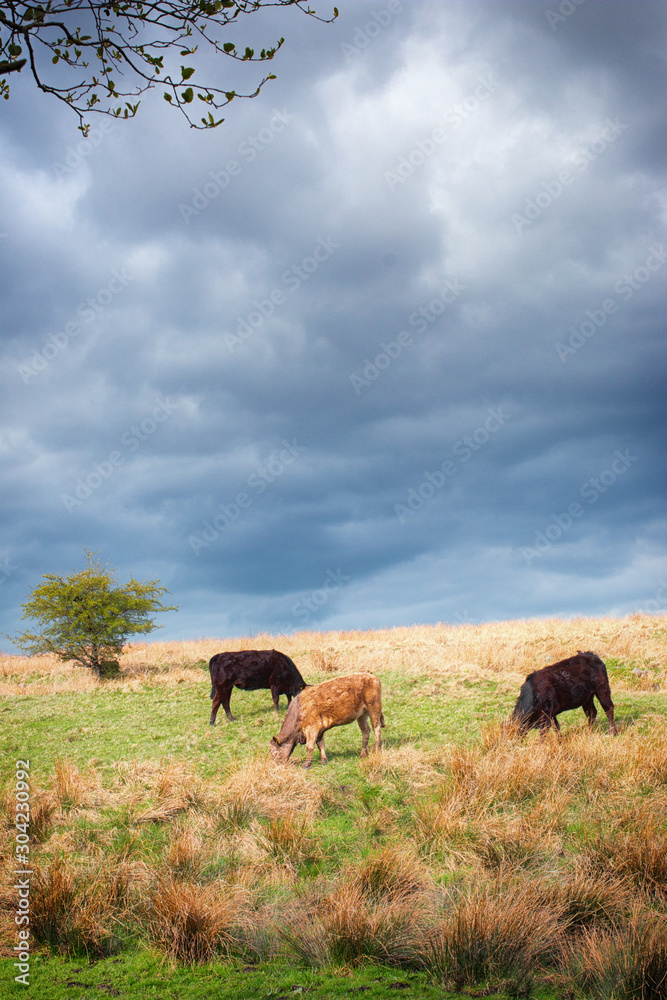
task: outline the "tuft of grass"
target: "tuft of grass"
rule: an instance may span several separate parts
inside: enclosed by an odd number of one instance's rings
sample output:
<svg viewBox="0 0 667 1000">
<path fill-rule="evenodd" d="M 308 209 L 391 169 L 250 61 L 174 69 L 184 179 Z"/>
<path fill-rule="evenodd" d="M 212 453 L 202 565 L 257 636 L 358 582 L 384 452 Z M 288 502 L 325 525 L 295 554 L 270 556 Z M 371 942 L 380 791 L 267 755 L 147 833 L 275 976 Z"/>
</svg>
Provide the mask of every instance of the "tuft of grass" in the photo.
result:
<svg viewBox="0 0 667 1000">
<path fill-rule="evenodd" d="M 536 905 L 534 894 L 516 891 L 516 886 L 501 890 L 484 887 L 465 891 L 450 898 L 448 910 L 417 945 L 416 958 L 432 977 L 444 985 L 452 985 L 458 990 L 484 983 L 502 987 L 512 996 L 527 995 L 539 970 L 549 963 L 560 946 L 562 935 L 561 914 L 557 908 Z"/>
<path fill-rule="evenodd" d="M 348 875 L 352 885 L 358 888 L 364 899 L 371 904 L 393 904 L 400 903 L 416 896 L 430 894 L 433 889 L 433 879 L 425 864 L 412 849 L 403 845 L 399 846 L 387 845 L 348 871 Z"/>
<path fill-rule="evenodd" d="M 667 1000 L 667 917 L 636 907 L 628 922 L 612 930 L 585 930 L 580 940 L 571 943 L 564 951 L 565 981 L 570 988 L 591 1000 Z"/>
<path fill-rule="evenodd" d="M 240 946 L 249 911 L 246 891 L 219 881 L 203 886 L 194 882 L 180 881 L 170 876 L 160 880 L 150 893 L 146 913 L 146 924 L 150 940 L 168 957 L 191 966 L 202 964 L 220 956 L 228 957 Z"/>
<path fill-rule="evenodd" d="M 231 764 L 225 776 L 224 786 L 219 797 L 219 810 L 234 802 L 237 809 L 247 807 L 256 816 L 270 817 L 298 812 L 313 818 L 316 813 L 323 797 L 324 788 L 301 768 L 278 767 L 270 760 L 264 751 L 240 763 Z"/>
<path fill-rule="evenodd" d="M 165 858 L 166 862 L 172 874 L 180 878 L 200 878 L 207 861 L 203 840 L 200 834 L 188 826 L 184 826 L 175 830 L 170 839 Z"/>
<path fill-rule="evenodd" d="M 77 808 L 83 803 L 86 787 L 82 776 L 78 768 L 70 759 L 57 759 L 54 764 L 54 784 L 53 791 L 60 807 L 64 811 L 69 811 Z"/>
<path fill-rule="evenodd" d="M 545 881 L 541 886 L 541 897 L 544 904 L 554 902 L 561 907 L 568 934 L 574 934 L 585 928 L 605 928 L 619 926 L 625 922 L 632 907 L 634 894 L 631 882 L 627 879 L 621 879 L 605 874 L 592 874 L 579 867 L 567 875 Z"/>
<path fill-rule="evenodd" d="M 113 908 L 109 880 L 105 875 L 79 871 L 62 859 L 57 858 L 45 865 L 34 864 L 30 885 L 31 930 L 37 941 L 47 944 L 55 951 L 69 955 L 82 954 L 98 957 L 112 954 L 118 950 L 122 942 L 113 931 L 117 916 Z"/>
<path fill-rule="evenodd" d="M 295 869 L 306 862 L 316 860 L 320 855 L 316 840 L 312 834 L 312 823 L 308 817 L 302 817 L 292 811 L 284 815 L 272 817 L 262 823 L 262 834 L 257 838 L 262 847 L 277 860 Z"/>
<path fill-rule="evenodd" d="M 624 832 L 617 829 L 605 832 L 599 830 L 595 836 L 588 839 L 584 847 L 583 862 L 593 872 L 619 879 L 627 879 L 642 891 L 667 895 L 667 834 L 656 815 L 641 808 L 631 820 L 633 826 Z"/>
<path fill-rule="evenodd" d="M 401 966 L 407 962 L 417 936 L 420 914 L 414 901 L 402 899 L 392 903 L 372 903 L 364 894 L 359 886 L 349 881 L 337 884 L 322 900 L 297 901 L 296 911 L 284 913 L 277 931 L 280 936 L 305 964 L 312 967 L 338 966 L 351 967 L 373 962 Z M 303 920 L 304 905 L 309 915 L 308 921 Z"/>
<path fill-rule="evenodd" d="M 34 793 L 31 797 L 29 830 L 31 841 L 35 843 L 43 842 L 49 835 L 53 826 L 53 818 L 57 808 L 57 803 L 51 793 Z"/>
</svg>

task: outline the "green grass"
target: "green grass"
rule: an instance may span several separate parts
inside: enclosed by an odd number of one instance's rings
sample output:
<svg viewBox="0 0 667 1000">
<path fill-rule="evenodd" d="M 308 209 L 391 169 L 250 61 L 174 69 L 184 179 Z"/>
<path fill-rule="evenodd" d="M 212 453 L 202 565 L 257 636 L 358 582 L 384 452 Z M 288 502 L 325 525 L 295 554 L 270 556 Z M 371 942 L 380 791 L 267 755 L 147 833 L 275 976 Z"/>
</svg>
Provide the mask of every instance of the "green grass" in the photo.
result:
<svg viewBox="0 0 667 1000">
<path fill-rule="evenodd" d="M 399 996 L 411 1000 L 443 1000 L 444 996 L 453 1000 L 467 995 L 454 993 L 444 994 L 441 988 L 428 982 L 423 973 L 405 972 L 379 966 L 354 969 L 316 971 L 275 963 L 249 966 L 239 962 L 213 964 L 199 968 L 194 976 L 191 970 L 166 965 L 145 952 L 131 952 L 119 957 L 90 962 L 68 961 L 56 956 L 38 956 L 33 959 L 29 988 L 12 983 L 7 961 L 0 961 L 0 997 L 24 996 L 32 1000 L 90 1000 L 113 996 L 145 998 L 149 1000 L 342 1000 L 353 996 L 367 1000 L 395 1000 Z M 490 993 L 491 998 L 504 996 Z"/>
<path fill-rule="evenodd" d="M 264 931 L 246 927 L 228 957 L 192 967 L 161 956 L 146 935 L 145 888 L 130 887 L 132 907 L 113 919 L 120 951 L 89 961 L 84 951 L 62 956 L 39 944 L 32 953 L 29 989 L 13 983 L 12 958 L 0 958 L 0 998 L 23 995 L 32 1000 L 88 999 L 106 996 L 251 1000 L 420 997 L 511 996 L 511 979 L 486 981 L 476 972 L 462 994 L 451 992 L 456 986 L 406 955 L 389 940 L 393 963 L 319 959 L 320 935 L 336 934 L 335 900 L 353 884 L 361 865 L 388 850 L 406 849 L 425 866 L 433 883 L 427 899 L 404 919 L 446 923 L 458 895 L 484 883 L 515 898 L 543 881 L 554 887 L 576 876 L 578 860 L 596 833 L 601 853 L 608 848 L 599 831 L 640 838 L 641 804 L 664 808 L 667 774 L 656 749 L 655 764 L 643 764 L 635 745 L 653 747 L 667 713 L 667 694 L 641 686 L 631 667 L 613 661 L 609 669 L 621 736 L 610 744 L 603 712 L 595 734 L 586 734 L 581 711 L 562 716 L 563 742 L 550 738 L 545 749 L 534 732 L 521 744 L 497 748 L 492 726 L 510 714 L 517 692 L 504 678 L 452 681 L 445 675 L 433 694 L 433 679 L 391 670 L 382 673 L 384 713 L 383 755 L 359 762 L 360 733 L 356 724 L 330 731 L 326 736 L 328 768 L 315 763 L 295 790 L 317 790 L 319 804 L 292 809 L 287 797 L 276 816 L 255 791 L 229 796 L 229 782 L 239 773 L 248 784 L 267 767 L 269 739 L 279 728 L 268 691 L 234 692 L 231 706 L 239 721 L 209 727 L 209 683 L 203 669 L 200 682 L 132 687 L 120 679 L 90 692 L 10 696 L 0 710 L 0 756 L 6 803 L 10 802 L 14 760 L 29 758 L 32 793 L 54 794 L 56 763 L 64 760 L 79 772 L 82 799 L 60 800 L 43 843 L 33 845 L 31 860 L 45 865 L 58 856 L 92 878 L 100 865 L 135 865 L 161 877 L 174 872 L 208 890 L 220 879 L 233 881 L 248 873 L 247 890 Z M 546 966 L 529 986 L 533 997 L 553 1000 L 571 990 Z M 279 938 L 284 921 L 294 921 L 310 965 Z M 641 904 L 663 915 L 667 909 L 667 883 Z M 370 918 L 384 902 L 361 894 L 359 910 Z M 3 858 L 11 862 L 12 832 L 4 825 Z M 176 766 L 185 774 L 161 788 L 160 779 Z M 174 812 L 148 822 L 144 817 L 172 803 Z M 627 746 L 628 754 L 606 759 L 607 752 Z M 543 754 L 551 754 L 554 767 L 538 765 Z M 169 862 L 181 838 L 182 859 Z M 607 927 L 603 903 L 599 906 L 599 926 Z M 293 758 L 300 763 L 306 751 L 298 747 Z M 299 769 L 274 772 L 302 777 Z M 4 914 L 13 915 L 5 893 Z M 634 807 L 629 819 L 617 818 Z"/>
</svg>

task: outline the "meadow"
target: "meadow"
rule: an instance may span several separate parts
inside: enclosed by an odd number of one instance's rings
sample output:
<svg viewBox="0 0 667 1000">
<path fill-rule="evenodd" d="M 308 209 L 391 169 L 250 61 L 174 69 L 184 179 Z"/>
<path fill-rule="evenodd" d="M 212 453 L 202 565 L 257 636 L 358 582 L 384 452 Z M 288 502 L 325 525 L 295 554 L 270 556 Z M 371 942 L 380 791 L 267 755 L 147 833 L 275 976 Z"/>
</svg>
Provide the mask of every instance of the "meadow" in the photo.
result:
<svg viewBox="0 0 667 1000">
<path fill-rule="evenodd" d="M 667 999 L 667 621 L 661 616 L 633 615 L 623 619 L 538 620 L 466 625 L 131 644 L 123 653 L 120 678 L 100 682 L 90 672 L 48 657 L 0 656 L 0 761 L 0 996 L 48 1000 L 124 997 L 256 1000 L 488 996 L 616 1000 Z M 334 729 L 325 736 L 329 765 L 302 769 L 303 747 L 286 766 L 269 761 L 269 739 L 279 728 L 268 691 L 233 692 L 231 706 L 238 721 L 210 727 L 208 660 L 216 651 L 276 647 L 293 658 L 307 682 L 367 669 L 381 678 L 385 721 L 382 750 L 361 761 L 358 726 Z M 522 740 L 502 729 L 527 673 L 579 650 L 598 652 L 607 665 L 620 735 L 611 738 L 603 711 L 591 732 L 581 711 L 561 715 L 562 739 L 532 733 Z M 29 760 L 30 986 L 16 984 L 16 762 Z"/>
</svg>

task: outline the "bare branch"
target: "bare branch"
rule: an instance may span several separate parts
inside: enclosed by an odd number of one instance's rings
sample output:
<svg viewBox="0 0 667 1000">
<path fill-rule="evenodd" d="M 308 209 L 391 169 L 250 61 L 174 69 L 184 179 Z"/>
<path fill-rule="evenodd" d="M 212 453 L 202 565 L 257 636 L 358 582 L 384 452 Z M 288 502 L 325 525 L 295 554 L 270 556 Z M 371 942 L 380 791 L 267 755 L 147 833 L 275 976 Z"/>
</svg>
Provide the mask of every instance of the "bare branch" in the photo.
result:
<svg viewBox="0 0 667 1000">
<path fill-rule="evenodd" d="M 270 62 L 285 42 L 282 37 L 271 47 L 258 51 L 222 39 L 229 28 L 238 29 L 240 17 L 268 7 L 295 7 L 306 15 L 327 24 L 339 16 L 336 7 L 329 19 L 319 15 L 302 0 L 108 0 L 46 0 L 32 4 L 26 0 L 0 0 L 0 76 L 6 76 L 28 65 L 37 88 L 65 102 L 79 118 L 79 128 L 86 134 L 90 126 L 85 119 L 93 112 L 119 118 L 135 117 L 142 94 L 156 86 L 163 86 L 165 100 L 182 112 L 192 128 L 214 128 L 224 120 L 215 114 L 236 98 L 253 99 L 275 75 L 268 73 L 248 94 L 192 79 L 197 69 L 197 53 L 201 45 L 236 62 Z M 195 99 L 204 102 L 206 114 L 196 122 L 194 113 Z M 0 96 L 9 97 L 7 83 L 0 80 Z"/>
</svg>

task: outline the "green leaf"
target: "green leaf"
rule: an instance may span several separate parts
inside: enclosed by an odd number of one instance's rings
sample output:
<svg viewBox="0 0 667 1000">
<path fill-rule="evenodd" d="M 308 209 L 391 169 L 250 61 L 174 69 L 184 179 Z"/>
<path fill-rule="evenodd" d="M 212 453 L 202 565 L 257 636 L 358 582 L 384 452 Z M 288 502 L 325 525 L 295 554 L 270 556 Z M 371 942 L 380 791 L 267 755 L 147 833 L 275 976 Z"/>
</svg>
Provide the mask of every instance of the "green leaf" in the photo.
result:
<svg viewBox="0 0 667 1000">
<path fill-rule="evenodd" d="M 228 53 L 229 53 L 235 50 L 235 45 L 232 43 L 227 42 L 223 46 L 223 50 Z"/>
<path fill-rule="evenodd" d="M 172 95 L 169 93 L 164 92 L 163 96 L 166 101 L 170 103 L 172 102 Z"/>
<path fill-rule="evenodd" d="M 192 88 L 187 88 L 182 94 L 182 99 L 184 103 L 191 103 L 194 98 L 194 93 Z"/>
<path fill-rule="evenodd" d="M 187 80 L 195 73 L 195 69 L 191 67 L 185 67 L 181 67 L 182 76 L 182 80 Z"/>
</svg>

